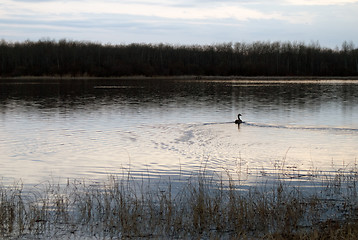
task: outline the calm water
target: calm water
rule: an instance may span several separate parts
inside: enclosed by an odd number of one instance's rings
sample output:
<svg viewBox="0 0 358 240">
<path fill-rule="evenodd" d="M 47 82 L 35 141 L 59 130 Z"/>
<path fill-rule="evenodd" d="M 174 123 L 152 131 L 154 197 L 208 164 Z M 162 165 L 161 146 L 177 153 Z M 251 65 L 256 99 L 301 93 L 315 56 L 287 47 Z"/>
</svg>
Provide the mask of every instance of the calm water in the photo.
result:
<svg viewBox="0 0 358 240">
<path fill-rule="evenodd" d="M 65 180 L 69 178 L 99 180 L 107 178 L 109 174 L 121 174 L 129 169 L 133 177 L 185 180 L 198 170 L 221 173 L 229 172 L 238 178 L 254 182 L 261 178 L 273 176 L 278 169 L 290 176 L 306 176 L 317 170 L 327 171 L 348 170 L 355 166 L 358 155 L 358 83 L 351 81 L 255 82 L 231 81 L 207 81 L 193 82 L 187 81 L 129 80 L 0 80 L 0 175 L 3 183 L 12 183 L 20 179 L 27 184 L 36 184 L 55 179 Z M 242 119 L 247 122 L 239 127 L 233 123 L 238 113 L 243 115 Z"/>
</svg>

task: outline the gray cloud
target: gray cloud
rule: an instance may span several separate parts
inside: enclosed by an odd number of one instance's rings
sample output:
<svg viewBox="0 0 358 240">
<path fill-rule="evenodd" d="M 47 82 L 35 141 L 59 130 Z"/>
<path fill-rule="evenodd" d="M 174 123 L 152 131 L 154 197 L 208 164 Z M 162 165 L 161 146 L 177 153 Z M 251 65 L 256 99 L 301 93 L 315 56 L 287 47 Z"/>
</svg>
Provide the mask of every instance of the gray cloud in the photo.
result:
<svg viewBox="0 0 358 240">
<path fill-rule="evenodd" d="M 96 5 L 96 1 L 88 2 L 87 0 L 77 1 L 77 5 L 72 5 L 71 1 L 59 2 L 55 1 L 29 0 L 5 0 L 4 4 L 0 6 L 0 26 L 1 38 L 12 40 L 37 39 L 44 37 L 59 39 L 64 38 L 82 40 L 118 43 L 143 42 L 159 42 L 179 44 L 207 44 L 232 41 L 287 41 L 320 41 L 322 45 L 334 46 L 340 45 L 342 41 L 358 39 L 358 34 L 355 30 L 355 25 L 357 21 L 358 4 L 317 6 L 297 5 L 293 7 L 283 1 L 274 0 L 269 2 L 261 0 L 241 1 L 205 1 L 201 0 L 159 1 L 152 8 L 146 7 L 150 0 L 126 1 L 120 1 L 126 5 L 111 5 L 118 3 L 114 1 L 106 1 L 98 5 L 88 6 L 89 2 Z M 112 9 L 116 6 L 141 6 L 145 9 L 128 8 L 128 11 Z M 172 16 L 181 10 L 185 15 Z M 43 7 L 43 2 L 55 4 Z M 205 11 L 202 16 L 195 16 L 200 11 Z M 164 9 L 173 12 L 165 13 L 159 12 Z M 148 9 L 152 10 L 157 12 L 147 12 Z M 223 7 L 217 11 L 217 6 Z M 80 5 L 86 1 L 86 5 Z M 238 10 L 238 16 L 234 15 Z"/>
</svg>

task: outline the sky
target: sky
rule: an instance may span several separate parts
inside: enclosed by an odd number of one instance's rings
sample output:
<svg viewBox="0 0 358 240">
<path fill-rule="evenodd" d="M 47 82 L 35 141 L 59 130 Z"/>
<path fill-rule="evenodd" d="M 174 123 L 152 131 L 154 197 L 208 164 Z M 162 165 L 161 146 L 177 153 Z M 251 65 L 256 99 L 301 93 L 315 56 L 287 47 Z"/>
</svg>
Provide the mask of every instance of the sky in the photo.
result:
<svg viewBox="0 0 358 240">
<path fill-rule="evenodd" d="M 78 41 L 88 41 L 106 44 L 157 43 L 189 45 L 194 44 L 211 44 L 231 42 L 280 41 L 294 41 L 307 43 L 318 42 L 321 46 L 332 47 L 341 46 L 344 41 L 352 42 L 358 47 L 358 0 L 223 0 L 219 1 L 207 0 L 72 0 L 0 0 L 0 38 L 9 41 L 23 41 L 27 40 L 36 41 L 40 39 L 58 40 L 63 39 Z"/>
</svg>

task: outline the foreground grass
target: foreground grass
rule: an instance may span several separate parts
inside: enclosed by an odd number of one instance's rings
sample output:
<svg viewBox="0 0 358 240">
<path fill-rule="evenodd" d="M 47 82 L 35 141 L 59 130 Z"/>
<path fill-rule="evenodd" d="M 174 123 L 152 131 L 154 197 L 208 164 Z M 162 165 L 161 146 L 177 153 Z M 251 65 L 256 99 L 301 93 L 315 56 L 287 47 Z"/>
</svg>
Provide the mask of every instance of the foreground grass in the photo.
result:
<svg viewBox="0 0 358 240">
<path fill-rule="evenodd" d="M 10 187 L 0 186 L 0 238 L 21 238 L 28 239 L 37 238 L 78 239 L 82 238 L 105 239 L 131 238 L 176 239 L 186 238 L 195 239 L 358 239 L 358 228 L 357 171 L 343 173 L 337 172 L 335 176 L 322 178 L 322 187 L 308 194 L 297 186 L 292 188 L 282 180 L 270 185 L 251 187 L 247 190 L 240 190 L 236 182 L 229 177 L 225 180 L 201 172 L 174 189 L 172 183 L 168 182 L 161 186 L 145 181 L 137 181 L 128 176 L 119 178 L 111 176 L 109 180 L 101 184 L 89 185 L 82 181 L 69 181 L 64 185 L 50 183 L 26 192 L 20 183 Z"/>
</svg>

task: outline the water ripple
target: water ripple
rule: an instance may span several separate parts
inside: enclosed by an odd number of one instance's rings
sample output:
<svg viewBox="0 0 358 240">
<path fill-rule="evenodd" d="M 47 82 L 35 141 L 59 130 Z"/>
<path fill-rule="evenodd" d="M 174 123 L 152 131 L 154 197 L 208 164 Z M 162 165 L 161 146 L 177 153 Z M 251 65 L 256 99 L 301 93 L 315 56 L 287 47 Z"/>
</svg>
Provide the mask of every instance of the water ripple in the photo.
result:
<svg viewBox="0 0 358 240">
<path fill-rule="evenodd" d="M 317 126 L 303 126 L 283 125 L 268 124 L 254 123 L 247 123 L 246 121 L 245 125 L 249 126 L 267 128 L 272 128 L 287 129 L 304 130 L 308 130 L 327 131 L 333 131 L 349 133 L 358 133 L 358 129 L 357 128 L 337 127 L 321 126 L 323 127 Z"/>
</svg>

